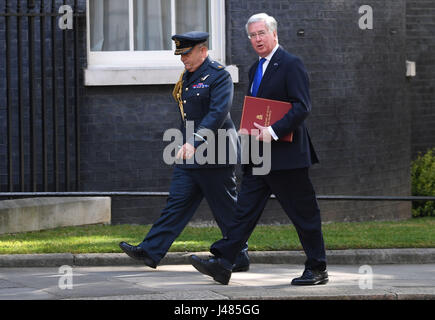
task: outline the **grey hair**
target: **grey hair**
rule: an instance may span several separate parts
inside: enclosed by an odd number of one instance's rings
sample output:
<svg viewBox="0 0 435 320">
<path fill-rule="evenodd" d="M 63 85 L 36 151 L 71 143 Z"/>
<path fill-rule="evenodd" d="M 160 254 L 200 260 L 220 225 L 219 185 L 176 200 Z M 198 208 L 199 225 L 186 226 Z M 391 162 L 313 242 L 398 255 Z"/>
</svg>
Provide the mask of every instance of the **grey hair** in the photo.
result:
<svg viewBox="0 0 435 320">
<path fill-rule="evenodd" d="M 277 31 L 277 22 L 274 17 L 267 15 L 269 14 L 263 13 L 259 13 L 251 16 L 245 26 L 246 32 L 249 35 L 248 29 L 250 24 L 257 22 L 264 22 L 269 32 L 273 32 Z"/>
<path fill-rule="evenodd" d="M 204 48 L 208 49 L 208 47 L 206 43 L 207 42 L 201 42 L 203 43 L 199 43 L 198 46 L 199 48 L 206 47 Z"/>
</svg>

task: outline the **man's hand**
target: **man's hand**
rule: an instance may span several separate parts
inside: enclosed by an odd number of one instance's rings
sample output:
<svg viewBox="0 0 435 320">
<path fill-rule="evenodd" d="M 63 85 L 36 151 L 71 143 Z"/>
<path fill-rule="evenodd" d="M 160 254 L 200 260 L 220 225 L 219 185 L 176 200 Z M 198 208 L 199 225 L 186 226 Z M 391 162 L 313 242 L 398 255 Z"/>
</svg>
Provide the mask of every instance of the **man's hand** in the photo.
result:
<svg viewBox="0 0 435 320">
<path fill-rule="evenodd" d="M 176 159 L 190 159 L 194 156 L 195 150 L 195 149 L 191 144 L 187 143 L 185 143 L 179 150 L 176 156 Z"/>
<path fill-rule="evenodd" d="M 254 126 L 258 129 L 259 129 L 259 133 L 256 137 L 257 142 L 258 140 L 269 143 L 271 142 L 273 138 L 271 134 L 270 133 L 268 128 L 260 125 L 254 122 Z"/>
</svg>

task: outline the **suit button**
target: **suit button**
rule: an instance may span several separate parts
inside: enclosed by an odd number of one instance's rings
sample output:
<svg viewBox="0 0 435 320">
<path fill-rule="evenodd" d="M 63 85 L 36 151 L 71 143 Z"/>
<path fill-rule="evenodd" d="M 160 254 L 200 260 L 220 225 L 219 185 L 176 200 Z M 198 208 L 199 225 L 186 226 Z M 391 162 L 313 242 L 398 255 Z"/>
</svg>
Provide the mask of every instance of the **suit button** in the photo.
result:
<svg viewBox="0 0 435 320">
<path fill-rule="evenodd" d="M 184 100 L 183 103 L 186 104 L 186 100 Z"/>
<path fill-rule="evenodd" d="M 185 91 L 188 91 L 188 87 L 187 88 L 186 86 Z"/>
</svg>

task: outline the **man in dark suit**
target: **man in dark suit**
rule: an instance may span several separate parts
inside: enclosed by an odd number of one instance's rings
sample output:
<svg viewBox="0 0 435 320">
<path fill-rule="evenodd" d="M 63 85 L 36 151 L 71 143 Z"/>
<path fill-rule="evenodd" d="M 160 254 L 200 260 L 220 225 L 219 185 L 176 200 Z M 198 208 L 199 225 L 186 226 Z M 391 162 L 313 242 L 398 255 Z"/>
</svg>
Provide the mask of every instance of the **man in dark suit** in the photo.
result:
<svg viewBox="0 0 435 320">
<path fill-rule="evenodd" d="M 225 238 L 230 228 L 229 224 L 234 214 L 237 199 L 235 169 L 239 145 L 234 124 L 230 116 L 233 94 L 233 83 L 230 75 L 220 63 L 212 60 L 208 57 L 208 50 L 205 44 L 209 35 L 205 32 L 192 31 L 184 34 L 176 35 L 172 37 L 176 44 L 175 54 L 181 56 L 181 60 L 185 66 L 185 70 L 174 89 L 173 94 L 180 110 L 181 118 L 180 130 L 183 136 L 183 140 L 176 155 L 177 161 L 174 169 L 167 203 L 160 216 L 142 242 L 137 246 L 122 242 L 118 245 L 126 254 L 135 259 L 143 261 L 147 266 L 155 268 L 166 254 L 173 242 L 191 219 L 204 197 L 207 201 L 216 221 Z M 199 147 L 208 144 L 207 138 L 211 135 L 217 135 L 218 129 L 226 132 L 226 142 L 223 148 L 218 148 L 217 143 L 210 143 L 210 150 L 203 148 L 215 156 L 204 159 L 194 154 Z M 240 249 L 234 262 L 233 271 L 247 271 L 249 267 L 249 258 L 246 242 Z M 235 160 L 231 162 L 231 156 L 235 154 Z M 186 130 L 190 126 L 193 131 Z M 219 154 L 225 152 L 225 156 Z"/>
<path fill-rule="evenodd" d="M 302 276 L 292 280 L 292 285 L 312 285 L 328 283 L 325 249 L 321 227 L 320 212 L 313 187 L 308 174 L 309 167 L 318 161 L 306 127 L 305 121 L 311 110 L 308 75 L 301 60 L 283 49 L 278 43 L 276 19 L 266 14 L 256 14 L 249 19 L 246 28 L 252 46 L 259 58 L 250 69 L 248 95 L 270 99 L 291 102 L 293 107 L 283 118 L 268 127 L 256 126 L 259 131 L 257 139 L 265 143 L 271 143 L 271 171 L 265 175 L 253 175 L 252 165 L 245 165 L 240 193 L 239 193 L 234 227 L 226 238 L 213 243 L 211 251 L 215 256 L 209 259 L 201 259 L 195 255 L 191 256 L 191 263 L 199 271 L 214 278 L 218 282 L 227 284 L 231 276 L 230 267 L 240 249 L 252 233 L 261 215 L 270 196 L 274 194 L 296 229 L 307 258 Z M 293 131 L 293 139 L 291 143 L 279 140 Z"/>
</svg>

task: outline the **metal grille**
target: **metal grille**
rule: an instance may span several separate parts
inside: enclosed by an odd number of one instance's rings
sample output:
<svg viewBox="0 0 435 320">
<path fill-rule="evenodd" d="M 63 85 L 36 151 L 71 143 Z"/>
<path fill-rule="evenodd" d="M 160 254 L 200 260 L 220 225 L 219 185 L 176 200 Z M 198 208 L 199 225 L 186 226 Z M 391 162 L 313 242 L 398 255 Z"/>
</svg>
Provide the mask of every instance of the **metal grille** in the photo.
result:
<svg viewBox="0 0 435 320">
<path fill-rule="evenodd" d="M 77 1 L 36 0 L 5 0 L 0 6 L 0 105 L 0 191 L 14 191 L 29 192 L 46 191 L 71 191 L 80 189 L 80 163 L 79 124 L 80 84 L 79 80 L 80 60 L 79 51 L 83 46 L 84 39 L 79 39 L 79 30 L 80 22 L 85 16 L 85 12 L 79 12 Z M 66 4 L 73 8 L 73 29 L 60 29 L 58 20 L 64 14 L 59 12 L 59 7 Z"/>
</svg>

